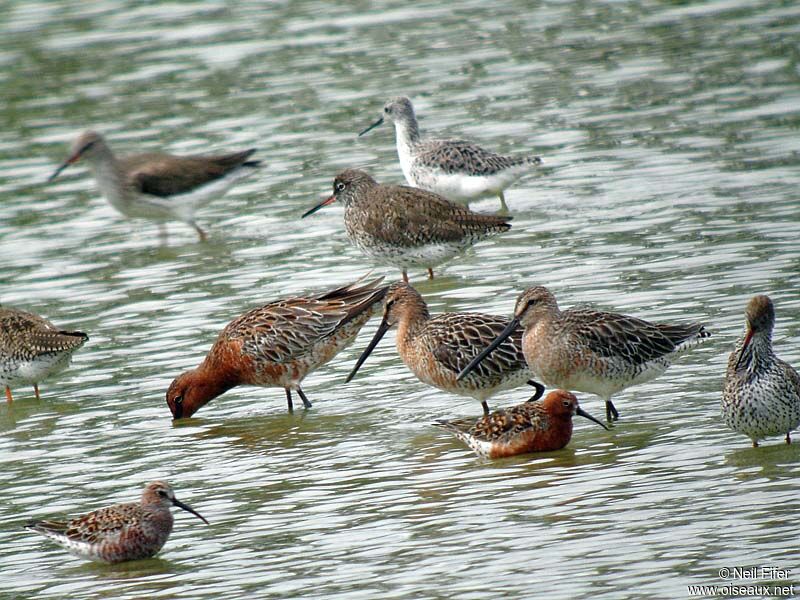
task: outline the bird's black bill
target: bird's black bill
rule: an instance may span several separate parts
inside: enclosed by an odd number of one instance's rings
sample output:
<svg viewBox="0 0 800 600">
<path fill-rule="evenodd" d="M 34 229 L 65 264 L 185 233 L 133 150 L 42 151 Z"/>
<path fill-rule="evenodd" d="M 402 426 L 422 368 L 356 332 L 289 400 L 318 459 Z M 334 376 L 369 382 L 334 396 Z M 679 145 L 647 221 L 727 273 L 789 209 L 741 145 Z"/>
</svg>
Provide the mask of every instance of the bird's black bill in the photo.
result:
<svg viewBox="0 0 800 600">
<path fill-rule="evenodd" d="M 576 414 L 581 416 L 596 423 L 602 427 L 606 430 L 610 430 L 607 426 L 597 419 L 579 407 L 576 410 Z"/>
<path fill-rule="evenodd" d="M 325 206 L 334 202 L 335 200 L 335 196 L 331 196 L 313 207 L 305 212 L 301 217 L 301 219 L 306 217 L 316 212 Z"/>
<path fill-rule="evenodd" d="M 384 123 L 384 121 L 383 117 L 382 117 L 358 134 L 359 137 L 362 136 L 368 132 Z"/>
<path fill-rule="evenodd" d="M 384 319 L 382 320 L 371 341 L 359 358 L 344 383 L 349 383 L 353 378 L 371 353 L 384 336 L 390 327 L 387 321 L 386 315 L 384 315 Z"/>
<path fill-rule="evenodd" d="M 519 324 L 519 319 L 515 318 L 510 321 L 508 325 L 490 345 L 477 356 L 464 368 L 457 374 L 457 381 L 461 380 L 465 377 L 481 362 L 492 352 L 506 340 L 517 328 Z"/>
<path fill-rule="evenodd" d="M 196 516 L 208 525 L 208 521 L 201 515 L 193 509 L 188 505 L 182 502 L 175 498 L 172 500 L 172 504 L 186 511 L 191 513 Z"/>
<path fill-rule="evenodd" d="M 55 171 L 47 180 L 49 182 L 53 181 L 57 176 L 71 164 L 75 161 L 68 159 L 59 166 Z"/>
</svg>

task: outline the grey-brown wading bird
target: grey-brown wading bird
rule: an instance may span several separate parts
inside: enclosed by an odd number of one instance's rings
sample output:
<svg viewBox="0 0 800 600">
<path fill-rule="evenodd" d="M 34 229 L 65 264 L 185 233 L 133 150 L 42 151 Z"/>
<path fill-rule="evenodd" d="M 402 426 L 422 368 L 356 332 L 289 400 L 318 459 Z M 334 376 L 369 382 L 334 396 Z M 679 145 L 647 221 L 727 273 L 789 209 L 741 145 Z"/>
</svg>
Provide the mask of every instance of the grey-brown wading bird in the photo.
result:
<svg viewBox="0 0 800 600">
<path fill-rule="evenodd" d="M 431 191 L 457 201 L 471 201 L 486 196 L 499 196 L 503 210 L 507 208 L 503 191 L 523 175 L 542 163 L 538 156 L 503 156 L 487 150 L 470 141 L 455 139 L 421 138 L 416 117 L 411 101 L 407 97 L 399 96 L 387 102 L 379 119 L 359 134 L 361 136 L 387 121 L 394 122 L 398 155 L 402 171 L 409 185 Z"/>
<path fill-rule="evenodd" d="M 305 212 L 302 219 L 337 200 L 344 204 L 344 221 L 348 239 L 365 254 L 380 263 L 402 268 L 403 281 L 408 281 L 407 270 L 412 267 L 427 268 L 429 277 L 433 279 L 433 268 L 461 253 L 479 241 L 510 229 L 510 217 L 475 213 L 434 193 L 411 187 L 380 184 L 364 171 L 349 169 L 337 174 L 333 186 L 333 195 Z"/>
<path fill-rule="evenodd" d="M 36 398 L 40 398 L 38 383 L 53 376 L 67 367 L 71 361 L 73 353 L 89 339 L 84 332 L 61 330 L 44 318 L 32 313 L 9 307 L 0 307 L 0 386 L 4 387 L 8 403 L 14 401 L 10 387 L 20 385 L 33 385 Z"/>
<path fill-rule="evenodd" d="M 165 235 L 164 222 L 181 221 L 193 227 L 203 241 L 208 237 L 195 221 L 195 212 L 214 199 L 223 196 L 235 182 L 252 174 L 261 162 L 249 159 L 255 149 L 221 155 L 178 156 L 160 153 L 146 153 L 117 158 L 101 134 L 87 130 L 75 140 L 67 158 L 47 180 L 52 181 L 66 168 L 82 159 L 86 161 L 102 194 L 115 209 L 127 217 L 146 219 L 159 223 L 163 235 Z"/>
<path fill-rule="evenodd" d="M 772 346 L 772 335 L 775 319 L 775 311 L 771 299 L 765 295 L 756 295 L 748 302 L 745 315 L 746 325 L 745 335 L 738 341 L 735 350 L 729 355 L 722 398 L 722 415 L 725 422 L 730 428 L 749 437 L 756 448 L 759 440 L 772 435 L 785 435 L 786 444 L 791 443 L 790 432 L 800 426 L 800 376 L 795 369 L 775 355 Z"/>
<path fill-rule="evenodd" d="M 522 343 L 527 364 L 536 377 L 546 385 L 564 389 L 594 393 L 605 400 L 607 420 L 618 419 L 618 412 L 611 401 L 613 395 L 629 387 L 649 381 L 662 374 L 679 355 L 696 346 L 710 336 L 703 324 L 693 323 L 673 325 L 649 322 L 625 315 L 575 307 L 561 312 L 552 293 L 544 286 L 528 288 L 517 299 L 513 317 L 507 328 L 458 375 L 459 379 L 464 378 L 520 325 L 524 328 Z"/>
</svg>

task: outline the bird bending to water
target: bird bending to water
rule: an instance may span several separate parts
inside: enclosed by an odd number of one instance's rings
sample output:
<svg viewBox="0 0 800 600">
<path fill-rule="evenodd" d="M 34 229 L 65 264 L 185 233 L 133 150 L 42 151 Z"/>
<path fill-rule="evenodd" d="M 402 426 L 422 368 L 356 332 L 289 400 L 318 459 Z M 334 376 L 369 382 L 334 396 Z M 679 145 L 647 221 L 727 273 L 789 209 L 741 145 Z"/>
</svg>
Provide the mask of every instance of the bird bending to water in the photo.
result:
<svg viewBox="0 0 800 600">
<path fill-rule="evenodd" d="M 411 267 L 427 267 L 429 278 L 433 278 L 433 267 L 459 254 L 479 241 L 510 229 L 510 217 L 475 213 L 434 193 L 411 187 L 380 184 L 364 171 L 349 169 L 338 174 L 334 180 L 333 195 L 305 212 L 302 218 L 337 200 L 345 204 L 344 219 L 348 240 L 364 253 L 381 263 L 401 268 L 404 281 L 408 281 L 407 269 Z"/>
<path fill-rule="evenodd" d="M 207 524 L 207 520 L 189 506 L 178 500 L 169 484 L 156 480 L 145 487 L 140 502 L 118 504 L 94 511 L 68 521 L 33 520 L 24 526 L 52 540 L 74 555 L 91 560 L 109 563 L 115 563 L 152 557 L 162 548 L 172 531 L 174 519 L 170 507 L 176 506 L 193 514 Z"/>
<path fill-rule="evenodd" d="M 534 156 L 506 156 L 495 154 L 469 141 L 454 139 L 421 139 L 417 121 L 411 101 L 406 97 L 400 96 L 386 103 L 381 117 L 358 135 L 363 135 L 388 120 L 394 123 L 398 155 L 403 173 L 409 185 L 435 192 L 453 200 L 470 201 L 483 197 L 495 195 L 499 197 L 502 209 L 507 209 L 503 191 L 534 166 L 541 164 L 541 158 Z"/>
<path fill-rule="evenodd" d="M 456 381 L 457 373 L 507 326 L 508 318 L 476 313 L 445 313 L 431 317 L 425 302 L 419 293 L 407 283 L 398 282 L 391 285 L 383 300 L 384 308 L 383 318 L 372 340 L 359 358 L 345 382 L 351 380 L 389 329 L 397 324 L 398 330 L 396 344 L 398 353 L 405 364 L 421 381 L 444 391 L 473 398 L 481 402 L 484 414 L 489 415 L 488 399 L 500 391 L 517 387 L 527 383 L 535 387 L 536 393 L 530 400 L 539 399 L 545 387 L 533 380 L 524 358 L 521 341 L 522 333 L 519 329 L 507 339 L 494 354 L 463 380 Z"/>
<path fill-rule="evenodd" d="M 530 401 L 505 409 L 498 410 L 477 420 L 472 419 L 443 420 L 434 422 L 434 425 L 450 431 L 480 455 L 489 458 L 501 458 L 526 453 L 559 450 L 569 443 L 573 430 L 572 417 L 577 414 L 594 422 L 607 429 L 601 422 L 580 408 L 577 398 L 571 393 L 564 390 L 550 391 L 544 399 L 536 401 Z"/>
<path fill-rule="evenodd" d="M 140 154 L 118 158 L 99 133 L 87 130 L 76 139 L 67 158 L 47 180 L 52 181 L 68 166 L 82 159 L 86 160 L 102 194 L 115 209 L 127 217 L 147 219 L 158 223 L 165 234 L 164 223 L 175 220 L 183 222 L 194 228 L 204 242 L 207 238 L 206 233 L 195 223 L 195 212 L 214 199 L 224 195 L 235 182 L 250 175 L 260 165 L 260 161 L 248 160 L 256 149 L 221 155 L 178 156 L 158 153 Z"/>
<path fill-rule="evenodd" d="M 238 385 L 245 384 L 266 387 L 281 387 L 285 389 L 289 411 L 293 410 L 292 391 L 296 391 L 307 409 L 312 406 L 300 386 L 305 376 L 323 365 L 352 343 L 362 327 L 376 311 L 387 290 L 387 286 L 380 286 L 382 277 L 368 281 L 359 280 L 351 284 L 317 295 L 282 299 L 244 313 L 225 327 L 201 364 L 195 369 L 179 375 L 171 384 L 166 394 L 166 401 L 175 419 L 189 417 L 214 398 Z"/>
<path fill-rule="evenodd" d="M 790 432 L 800 425 L 800 376 L 794 368 L 776 356 L 772 347 L 772 335 L 775 319 L 774 305 L 767 295 L 757 295 L 750 300 L 746 309 L 746 328 L 744 337 L 737 342 L 735 350 L 729 355 L 722 398 L 722 415 L 725 422 L 730 428 L 751 438 L 754 447 L 758 447 L 758 441 L 768 436 L 785 434 L 786 443 L 791 444 Z"/>
<path fill-rule="evenodd" d="M 596 394 L 605 400 L 607 420 L 618 420 L 618 412 L 611 401 L 611 396 L 629 387 L 649 381 L 662 374 L 676 357 L 699 344 L 711 335 L 703 325 L 694 323 L 680 325 L 653 323 L 625 315 L 575 307 L 561 312 L 553 294 L 544 286 L 528 288 L 517 299 L 513 317 L 507 328 L 458 375 L 462 379 L 520 325 L 524 328 L 523 349 L 527 364 L 535 376 L 548 386 Z"/>
<path fill-rule="evenodd" d="M 8 307 L 0 307 L 0 386 L 4 387 L 8 403 L 13 401 L 11 387 L 18 385 L 33 385 L 36 398 L 40 399 L 38 383 L 58 373 L 68 366 L 75 351 L 84 345 L 88 338 L 85 333 L 60 330 L 47 320 L 35 314 Z"/>
</svg>

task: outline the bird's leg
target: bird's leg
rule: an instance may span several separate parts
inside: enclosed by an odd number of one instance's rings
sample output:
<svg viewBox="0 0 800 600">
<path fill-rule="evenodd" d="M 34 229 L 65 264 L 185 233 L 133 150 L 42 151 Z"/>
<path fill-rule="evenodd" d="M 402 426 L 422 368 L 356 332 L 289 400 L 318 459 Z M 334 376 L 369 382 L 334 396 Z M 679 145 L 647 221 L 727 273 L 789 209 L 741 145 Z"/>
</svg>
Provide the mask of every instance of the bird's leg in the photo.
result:
<svg viewBox="0 0 800 600">
<path fill-rule="evenodd" d="M 402 277 L 404 282 L 407 283 L 409 282 L 408 275 L 406 269 L 403 269 L 402 272 Z"/>
<path fill-rule="evenodd" d="M 759 446 L 758 442 L 757 440 L 753 440 L 753 444 L 752 444 L 754 448 L 760 447 Z"/>
<path fill-rule="evenodd" d="M 498 196 L 501 202 L 501 210 L 506 211 L 508 211 L 508 206 L 507 206 L 503 191 L 501 190 L 498 194 Z"/>
<path fill-rule="evenodd" d="M 434 275 L 433 271 L 431 267 L 430 267 L 427 269 L 428 273 L 428 279 L 430 280 L 434 279 Z"/>
<path fill-rule="evenodd" d="M 487 416 L 490 414 L 490 410 L 487 402 L 485 400 L 481 402 L 483 409 L 484 415 Z"/>
<path fill-rule="evenodd" d="M 790 432 L 787 432 L 785 440 L 786 440 L 787 445 L 790 445 L 791 443 Z"/>
<path fill-rule="evenodd" d="M 41 400 L 37 382 L 33 384 L 36 399 L 39 400 Z"/>
<path fill-rule="evenodd" d="M 5 393 L 7 400 L 8 403 L 12 403 L 13 399 L 11 391 L 9 386 L 5 386 Z"/>
<path fill-rule="evenodd" d="M 293 412 L 293 403 L 292 398 L 291 391 L 289 388 L 285 388 L 286 395 L 288 407 L 289 412 Z"/>
<path fill-rule="evenodd" d="M 536 381 L 532 379 L 527 381 L 527 384 L 533 386 L 536 390 L 534 394 L 527 402 L 533 402 L 539 399 L 543 394 L 545 390 L 545 386 Z"/>
<path fill-rule="evenodd" d="M 202 242 L 206 242 L 208 238 L 207 239 L 207 235 L 203 229 L 198 226 L 196 222 L 192 221 L 188 223 L 197 231 L 200 241 Z"/>
<path fill-rule="evenodd" d="M 298 386 L 297 391 L 301 398 L 303 402 L 305 408 L 308 409 L 312 407 L 312 404 L 305 395 L 301 388 L 299 387 Z"/>
<path fill-rule="evenodd" d="M 619 419 L 619 414 L 617 410 L 613 404 L 610 399 L 605 401 L 606 407 L 606 415 L 608 421 L 615 421 Z"/>
</svg>

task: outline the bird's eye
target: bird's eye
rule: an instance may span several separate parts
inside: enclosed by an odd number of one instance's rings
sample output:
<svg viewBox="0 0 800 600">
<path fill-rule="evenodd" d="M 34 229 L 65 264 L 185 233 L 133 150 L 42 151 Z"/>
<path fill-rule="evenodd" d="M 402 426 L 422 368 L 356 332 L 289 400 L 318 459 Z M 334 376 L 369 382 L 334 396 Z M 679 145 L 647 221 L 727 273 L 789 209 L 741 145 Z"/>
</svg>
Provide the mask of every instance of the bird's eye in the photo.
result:
<svg viewBox="0 0 800 600">
<path fill-rule="evenodd" d="M 338 192 L 344 191 L 345 187 L 346 187 L 344 183 L 340 181 L 335 183 L 335 190 Z"/>
<path fill-rule="evenodd" d="M 390 310 L 395 303 L 395 300 L 393 299 L 386 301 L 386 309 L 387 311 Z"/>
<path fill-rule="evenodd" d="M 387 105 L 385 108 L 384 106 L 384 112 L 385 114 L 389 114 L 390 113 L 390 109 Z"/>
<path fill-rule="evenodd" d="M 165 498 L 168 496 L 167 492 L 164 490 L 158 490 L 158 495 Z"/>
<path fill-rule="evenodd" d="M 173 401 L 174 403 L 174 404 L 178 405 L 182 404 L 183 400 L 183 395 L 178 395 L 180 396 L 176 396 Z"/>
<path fill-rule="evenodd" d="M 568 408 L 570 405 L 570 401 L 566 400 L 562 401 L 562 403 L 565 408 Z"/>
</svg>

